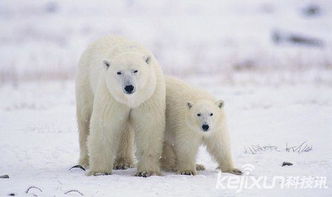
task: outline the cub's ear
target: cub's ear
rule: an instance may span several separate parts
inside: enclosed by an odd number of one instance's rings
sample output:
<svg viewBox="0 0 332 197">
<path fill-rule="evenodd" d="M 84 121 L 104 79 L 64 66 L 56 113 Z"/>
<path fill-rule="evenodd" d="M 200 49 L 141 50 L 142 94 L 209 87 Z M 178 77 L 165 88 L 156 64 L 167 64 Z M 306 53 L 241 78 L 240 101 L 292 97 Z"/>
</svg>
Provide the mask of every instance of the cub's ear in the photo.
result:
<svg viewBox="0 0 332 197">
<path fill-rule="evenodd" d="M 150 64 L 152 59 L 151 56 L 144 56 L 143 58 L 146 63 L 149 64 Z"/>
<path fill-rule="evenodd" d="M 108 61 L 104 60 L 103 63 L 104 67 L 106 70 L 110 67 L 110 63 Z"/>
<path fill-rule="evenodd" d="M 224 105 L 224 101 L 222 100 L 218 100 L 216 103 L 219 108 L 222 108 Z"/>
<path fill-rule="evenodd" d="M 193 105 L 191 104 L 193 103 L 187 102 L 187 105 L 188 109 L 191 109 Z"/>
</svg>

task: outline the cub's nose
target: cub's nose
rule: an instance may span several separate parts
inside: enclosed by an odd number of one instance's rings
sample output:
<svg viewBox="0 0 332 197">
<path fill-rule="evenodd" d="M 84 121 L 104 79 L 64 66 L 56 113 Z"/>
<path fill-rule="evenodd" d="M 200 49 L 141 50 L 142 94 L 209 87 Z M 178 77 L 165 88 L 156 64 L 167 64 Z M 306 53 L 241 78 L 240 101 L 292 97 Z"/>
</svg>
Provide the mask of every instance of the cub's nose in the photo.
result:
<svg viewBox="0 0 332 197">
<path fill-rule="evenodd" d="M 209 127 L 209 125 L 205 124 L 203 124 L 202 127 L 203 131 L 208 131 Z"/>
<path fill-rule="evenodd" d="M 134 86 L 132 85 L 126 85 L 128 86 L 124 86 L 126 87 L 124 88 L 126 93 L 129 94 L 130 94 L 134 93 Z"/>
</svg>

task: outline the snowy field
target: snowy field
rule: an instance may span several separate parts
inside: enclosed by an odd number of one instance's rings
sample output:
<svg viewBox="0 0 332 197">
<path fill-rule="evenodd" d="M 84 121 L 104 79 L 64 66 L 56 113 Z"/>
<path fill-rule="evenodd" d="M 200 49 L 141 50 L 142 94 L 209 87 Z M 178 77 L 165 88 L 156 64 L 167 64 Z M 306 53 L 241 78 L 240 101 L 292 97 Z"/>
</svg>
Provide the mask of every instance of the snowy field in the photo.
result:
<svg viewBox="0 0 332 197">
<path fill-rule="evenodd" d="M 332 132 L 332 86 L 320 85 L 284 85 L 276 86 L 246 85 L 224 85 L 216 78 L 190 78 L 186 80 L 202 87 L 207 87 L 216 96 L 225 100 L 231 134 L 234 159 L 238 167 L 251 163 L 256 168 L 248 175 L 253 177 L 266 176 L 270 179 L 273 175 L 288 176 L 327 177 L 327 183 L 328 189 L 281 189 L 277 187 L 273 189 L 249 189 L 236 193 L 236 190 L 226 189 L 216 189 L 217 177 L 216 163 L 212 161 L 204 148 L 196 161 L 205 165 L 208 169 L 196 176 L 184 176 L 167 173 L 160 177 L 139 178 L 134 176 L 135 169 L 113 171 L 113 175 L 108 176 L 88 177 L 80 169 L 68 170 L 78 159 L 78 138 L 75 114 L 74 86 L 72 81 L 62 82 L 29 83 L 15 87 L 7 85 L 0 88 L 0 96 L 2 100 L 0 104 L 0 149 L 2 153 L 0 161 L 0 174 L 8 174 L 10 179 L 0 179 L 0 197 L 12 193 L 22 195 L 28 187 L 33 186 L 41 188 L 43 192 L 34 189 L 30 191 L 40 196 L 63 196 L 65 192 L 73 189 L 78 190 L 86 196 L 235 196 L 281 196 L 285 194 L 293 196 L 331 196 L 332 164 L 332 151 L 331 146 Z M 287 152 L 286 147 L 300 146 L 304 141 L 307 147 L 303 146 L 296 150 L 290 149 Z M 248 148 L 254 145 L 272 146 L 254 150 Z M 295 165 L 280 167 L 284 161 L 290 162 Z M 69 193 L 73 196 L 81 196 L 76 193 Z M 222 176 L 232 176 L 223 172 Z"/>
<path fill-rule="evenodd" d="M 0 4 L 0 150 L 0 176 L 9 174 L 9 179 L 0 178 L 0 196 L 14 195 L 19 196 L 84 196 L 274 196 L 332 196 L 332 33 L 332 2 L 327 0 L 253 0 L 249 1 L 237 0 L 172 0 L 166 1 L 144 0 L 140 1 L 128 0 L 101 1 L 78 0 L 41 0 L 37 1 L 3 0 Z M 182 176 L 164 172 L 162 176 L 143 178 L 133 176 L 137 169 L 118 170 L 109 176 L 87 177 L 81 169 L 68 170 L 78 161 L 78 136 L 75 112 L 74 78 L 78 59 L 87 44 L 106 34 L 119 34 L 139 41 L 153 51 L 166 74 L 176 75 L 193 84 L 208 90 L 217 97 L 225 100 L 232 143 L 232 150 L 236 166 L 247 173 L 241 180 L 265 178 L 268 185 L 272 183 L 273 177 L 280 176 L 286 179 L 287 188 L 281 189 L 282 182 L 278 181 L 273 189 L 226 189 L 218 188 L 221 179 L 239 177 L 223 173 L 218 177 L 218 170 L 203 147 L 196 161 L 205 165 L 207 169 L 196 176 Z M 282 162 L 292 162 L 292 166 L 282 166 Z M 26 191 L 31 185 L 41 189 L 31 188 L 27 195 Z M 302 42 L 304 38 L 315 42 Z"/>
</svg>

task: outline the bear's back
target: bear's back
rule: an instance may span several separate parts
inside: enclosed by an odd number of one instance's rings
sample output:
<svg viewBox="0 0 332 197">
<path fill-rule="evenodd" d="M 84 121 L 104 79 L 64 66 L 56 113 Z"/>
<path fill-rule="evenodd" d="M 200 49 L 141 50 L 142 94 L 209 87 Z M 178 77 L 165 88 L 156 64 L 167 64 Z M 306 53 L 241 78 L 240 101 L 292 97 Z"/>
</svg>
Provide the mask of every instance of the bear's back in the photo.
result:
<svg viewBox="0 0 332 197">
<path fill-rule="evenodd" d="M 167 92 L 166 97 L 169 102 L 169 104 L 176 105 L 181 104 L 185 104 L 188 102 L 194 102 L 200 100 L 206 100 L 204 99 L 215 101 L 215 98 L 208 92 L 197 87 L 192 86 L 185 82 L 179 79 L 173 77 L 167 76 L 165 77 L 166 83 L 166 90 Z"/>
<path fill-rule="evenodd" d="M 97 53 L 94 55 L 98 56 L 107 57 L 115 57 L 122 54 L 130 52 L 131 53 L 142 53 L 142 55 L 149 55 L 152 53 L 140 44 L 140 43 L 132 41 L 120 36 L 116 36 L 110 35 L 99 39 L 89 46 L 88 49 L 92 50 L 92 53 Z"/>
</svg>

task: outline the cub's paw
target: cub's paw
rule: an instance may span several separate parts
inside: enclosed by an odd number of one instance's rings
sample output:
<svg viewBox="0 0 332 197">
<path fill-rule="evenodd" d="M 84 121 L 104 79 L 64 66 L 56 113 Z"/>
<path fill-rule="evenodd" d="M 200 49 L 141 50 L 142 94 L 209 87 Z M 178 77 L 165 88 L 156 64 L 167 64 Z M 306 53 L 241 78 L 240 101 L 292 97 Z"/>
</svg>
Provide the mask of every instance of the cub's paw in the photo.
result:
<svg viewBox="0 0 332 197">
<path fill-rule="evenodd" d="M 235 168 L 228 170 L 224 171 L 224 172 L 233 174 L 238 175 L 242 175 L 243 174 L 241 170 Z"/>
<path fill-rule="evenodd" d="M 201 171 L 205 170 L 205 166 L 201 164 L 196 164 L 196 169 L 197 171 Z"/>
<path fill-rule="evenodd" d="M 129 168 L 133 168 L 134 166 L 132 161 L 130 161 L 123 159 L 119 159 L 115 161 L 113 167 L 113 169 L 120 170 L 124 170 Z"/>
<path fill-rule="evenodd" d="M 144 177 L 149 177 L 153 175 L 159 175 L 157 176 L 161 175 L 160 172 L 148 171 L 142 170 L 144 171 L 140 171 L 135 174 L 135 176 Z"/>
<path fill-rule="evenodd" d="M 105 172 L 95 171 L 89 170 L 91 171 L 89 171 L 85 174 L 88 176 L 96 176 L 107 175 L 111 175 L 112 173 L 112 171 Z"/>
<path fill-rule="evenodd" d="M 197 174 L 196 170 L 180 170 L 179 169 L 178 174 L 185 175 L 196 175 Z"/>
</svg>

